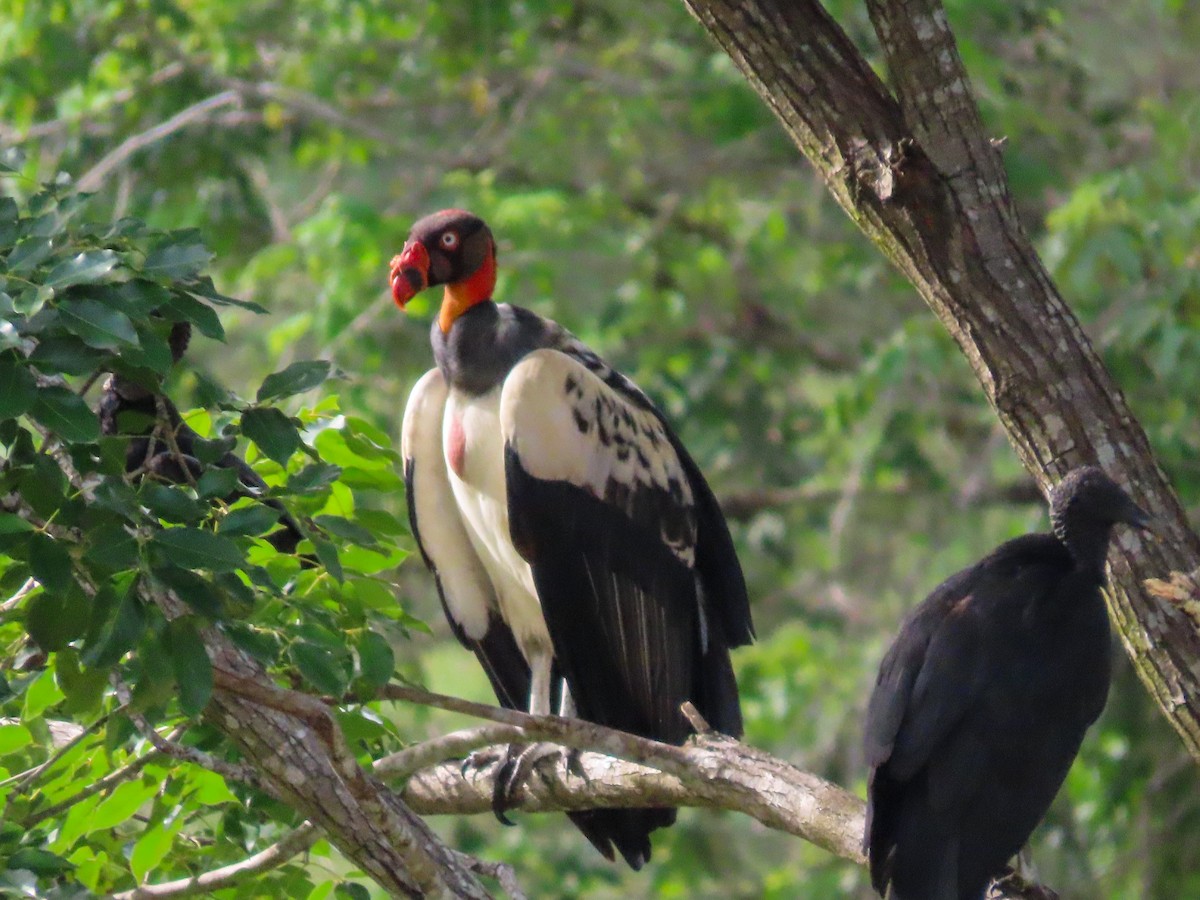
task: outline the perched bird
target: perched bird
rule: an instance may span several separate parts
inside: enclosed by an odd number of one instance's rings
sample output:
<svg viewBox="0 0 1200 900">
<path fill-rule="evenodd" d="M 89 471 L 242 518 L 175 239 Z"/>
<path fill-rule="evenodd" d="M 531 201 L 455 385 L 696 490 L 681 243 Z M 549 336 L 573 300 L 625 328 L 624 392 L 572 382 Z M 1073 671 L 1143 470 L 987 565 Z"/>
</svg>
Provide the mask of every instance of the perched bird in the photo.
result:
<svg viewBox="0 0 1200 900">
<path fill-rule="evenodd" d="M 493 302 L 497 258 L 493 236 L 483 220 L 463 210 L 445 210 L 418 220 L 391 268 L 391 292 L 399 307 L 431 285 L 445 285 L 441 308 L 431 328 L 435 366 L 413 388 L 403 417 L 402 442 L 410 521 L 425 561 L 436 578 L 445 613 L 456 636 L 480 660 L 502 705 L 535 713 L 569 715 L 666 742 L 682 743 L 690 731 L 679 706 L 690 699 L 715 730 L 740 737 L 743 722 L 729 651 L 754 637 L 744 580 L 724 518 L 703 476 L 659 411 L 643 392 L 560 326 L 520 307 Z M 609 809 L 570 813 L 571 819 L 610 861 L 615 848 L 635 870 L 650 858 L 649 832 L 674 822 L 675 809 Z"/>
<path fill-rule="evenodd" d="M 1110 681 L 1110 630 L 1101 590 L 1111 530 L 1116 522 L 1146 528 L 1151 519 L 1099 468 L 1075 468 L 1050 492 L 1051 533 L 1031 534 L 1008 541 L 978 563 L 948 578 L 910 613 L 882 663 L 867 712 L 864 749 L 871 769 L 864 845 L 875 890 L 893 900 L 982 900 L 989 882 L 1001 873 L 1044 815 L 1064 779 L 1086 731 L 1104 708 Z"/>
</svg>

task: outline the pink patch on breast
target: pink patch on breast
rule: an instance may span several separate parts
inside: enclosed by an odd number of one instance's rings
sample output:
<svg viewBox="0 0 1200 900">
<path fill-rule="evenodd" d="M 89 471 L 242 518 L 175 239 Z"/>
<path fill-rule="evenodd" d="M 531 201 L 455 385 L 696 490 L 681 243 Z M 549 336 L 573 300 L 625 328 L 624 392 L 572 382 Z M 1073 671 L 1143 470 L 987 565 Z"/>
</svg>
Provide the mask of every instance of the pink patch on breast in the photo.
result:
<svg viewBox="0 0 1200 900">
<path fill-rule="evenodd" d="M 451 421 L 447 436 L 445 449 L 447 462 L 457 476 L 463 479 L 465 463 L 466 439 L 460 416 L 454 416 Z"/>
</svg>

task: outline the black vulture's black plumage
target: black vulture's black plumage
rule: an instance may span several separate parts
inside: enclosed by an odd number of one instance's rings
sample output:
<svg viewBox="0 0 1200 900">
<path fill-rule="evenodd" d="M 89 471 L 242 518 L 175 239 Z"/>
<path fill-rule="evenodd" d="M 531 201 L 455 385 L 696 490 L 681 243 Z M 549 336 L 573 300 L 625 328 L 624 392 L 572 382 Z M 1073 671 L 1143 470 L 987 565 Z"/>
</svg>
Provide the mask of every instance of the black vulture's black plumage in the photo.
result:
<svg viewBox="0 0 1200 900">
<path fill-rule="evenodd" d="M 980 562 L 948 578 L 909 614 L 882 664 L 867 712 L 865 746 L 870 775 L 865 845 L 875 889 L 895 900 L 982 900 L 988 885 L 1026 841 L 1054 798 L 1077 752 L 1085 732 L 1104 707 L 1110 680 L 1110 631 L 1101 591 L 1111 529 L 1117 522 L 1146 527 L 1149 517 L 1098 467 L 1074 469 L 1050 494 L 1052 533 L 1025 535 L 1002 545 Z"/>
</svg>

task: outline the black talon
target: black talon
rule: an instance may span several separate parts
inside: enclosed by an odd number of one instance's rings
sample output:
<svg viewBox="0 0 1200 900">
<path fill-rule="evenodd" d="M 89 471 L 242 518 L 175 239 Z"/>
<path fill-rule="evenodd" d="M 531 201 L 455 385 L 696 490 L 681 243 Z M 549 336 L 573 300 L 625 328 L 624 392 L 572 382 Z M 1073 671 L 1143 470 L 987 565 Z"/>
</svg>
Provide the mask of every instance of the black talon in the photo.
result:
<svg viewBox="0 0 1200 900">
<path fill-rule="evenodd" d="M 492 811 L 498 821 L 505 826 L 512 826 L 516 824 L 505 813 L 510 806 L 512 797 L 519 786 L 520 762 L 525 748 L 521 745 L 509 745 L 507 751 L 494 776 L 492 799 Z"/>
<path fill-rule="evenodd" d="M 566 754 L 566 766 L 568 772 L 575 775 L 580 778 L 586 783 L 590 785 L 591 780 L 584 768 L 581 759 L 582 751 L 576 748 L 570 748 Z"/>
</svg>

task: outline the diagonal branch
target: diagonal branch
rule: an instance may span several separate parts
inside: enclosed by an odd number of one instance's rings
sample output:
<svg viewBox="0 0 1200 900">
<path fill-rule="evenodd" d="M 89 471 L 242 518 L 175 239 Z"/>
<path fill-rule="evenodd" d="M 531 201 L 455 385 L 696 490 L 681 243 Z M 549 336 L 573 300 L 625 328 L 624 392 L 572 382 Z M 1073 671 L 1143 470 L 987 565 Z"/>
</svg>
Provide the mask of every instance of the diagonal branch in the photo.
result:
<svg viewBox="0 0 1200 900">
<path fill-rule="evenodd" d="M 1200 545 L 1141 428 L 1077 320 L 1055 288 L 1015 215 L 998 150 L 984 130 L 939 0 L 870 0 L 871 17 L 888 59 L 899 100 L 890 93 L 843 31 L 816 0 L 683 0 L 729 54 L 823 178 L 835 199 L 890 260 L 908 277 L 961 348 L 1022 461 L 1044 490 L 1073 466 L 1096 462 L 1130 487 L 1137 500 L 1160 521 L 1162 540 L 1152 543 L 1124 534 L 1112 551 L 1110 611 L 1138 673 L 1197 761 L 1200 751 L 1200 629 L 1179 609 L 1144 592 L 1143 580 L 1200 567 Z"/>
<path fill-rule="evenodd" d="M 168 119 L 146 130 L 128 138 L 102 158 L 77 181 L 77 189 L 82 192 L 96 191 L 111 173 L 119 168 L 138 152 L 166 138 L 184 128 L 207 120 L 219 110 L 240 102 L 242 97 L 236 90 L 225 90 L 185 108 Z"/>
</svg>

